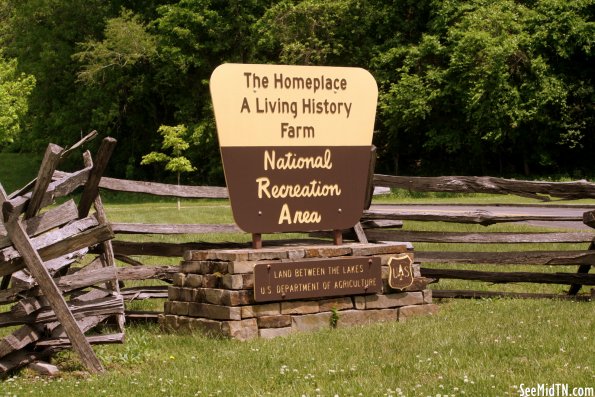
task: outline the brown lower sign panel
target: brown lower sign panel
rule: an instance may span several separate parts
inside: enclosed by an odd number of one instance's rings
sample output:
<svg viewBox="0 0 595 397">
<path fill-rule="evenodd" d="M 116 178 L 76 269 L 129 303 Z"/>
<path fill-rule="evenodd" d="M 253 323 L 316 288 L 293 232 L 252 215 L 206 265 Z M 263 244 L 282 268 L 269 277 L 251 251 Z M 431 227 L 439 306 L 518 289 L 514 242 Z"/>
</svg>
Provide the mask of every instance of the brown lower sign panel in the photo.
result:
<svg viewBox="0 0 595 397">
<path fill-rule="evenodd" d="M 254 268 L 254 297 L 256 302 L 277 301 L 322 297 L 379 293 L 382 287 L 380 258 L 360 257 L 352 257 L 348 258 L 332 258 L 321 260 L 312 260 L 296 262 L 274 262 L 257 264 Z"/>
<path fill-rule="evenodd" d="M 299 232 L 352 228 L 361 218 L 364 207 L 371 152 L 371 146 L 327 147 L 309 146 L 305 147 L 221 147 L 221 152 L 234 220 L 243 231 L 254 233 Z"/>
</svg>

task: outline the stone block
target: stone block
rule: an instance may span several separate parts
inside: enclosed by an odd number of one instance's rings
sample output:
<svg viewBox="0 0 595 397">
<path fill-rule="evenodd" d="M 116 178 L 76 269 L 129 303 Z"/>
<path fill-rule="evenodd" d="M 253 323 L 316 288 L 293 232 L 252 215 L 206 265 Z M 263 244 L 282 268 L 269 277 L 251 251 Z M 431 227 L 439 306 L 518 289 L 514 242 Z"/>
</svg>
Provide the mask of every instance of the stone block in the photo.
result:
<svg viewBox="0 0 595 397">
<path fill-rule="evenodd" d="M 181 295 L 180 293 L 182 288 L 181 287 L 169 286 L 168 287 L 168 300 L 172 301 L 179 300 Z"/>
<path fill-rule="evenodd" d="M 228 291 L 224 298 L 224 303 L 231 306 L 249 305 L 255 303 L 254 298 L 254 294 L 252 290 L 239 290 L 235 291 Z"/>
<path fill-rule="evenodd" d="M 402 292 L 400 293 L 382 295 L 370 295 L 366 296 L 366 309 L 379 309 L 388 308 L 411 305 L 418 305 L 423 303 L 423 294 L 420 292 Z"/>
<path fill-rule="evenodd" d="M 422 291 L 424 304 L 432 304 L 432 290 L 430 289 L 426 289 Z"/>
<path fill-rule="evenodd" d="M 220 277 L 215 274 L 187 274 L 185 282 L 185 286 L 189 288 L 218 288 L 220 283 Z"/>
<path fill-rule="evenodd" d="M 288 301 L 286 302 L 281 302 L 281 314 L 304 314 L 319 313 L 320 309 L 318 301 Z"/>
<path fill-rule="evenodd" d="M 247 320 L 233 321 L 228 321 L 222 322 L 222 333 L 227 336 L 234 339 L 243 341 L 255 338 L 259 335 L 257 323 L 256 319 L 245 319 Z"/>
<path fill-rule="evenodd" d="M 352 256 L 369 256 L 376 255 L 397 254 L 404 253 L 410 251 L 412 247 L 411 243 L 385 243 L 381 244 L 352 244 Z"/>
<path fill-rule="evenodd" d="M 173 276 L 173 285 L 179 287 L 184 287 L 185 277 L 186 279 L 186 274 L 184 273 L 175 273 Z"/>
<path fill-rule="evenodd" d="M 197 274 L 187 274 L 185 278 L 185 286 L 189 288 L 197 288 L 202 287 L 203 283 L 203 275 Z"/>
<path fill-rule="evenodd" d="M 335 310 L 340 310 L 338 311 L 344 310 L 353 309 L 354 305 L 351 297 L 340 297 L 338 298 L 326 299 L 319 301 L 319 312 L 323 312 Z"/>
<path fill-rule="evenodd" d="M 205 275 L 203 277 L 202 287 L 205 288 L 220 288 L 222 274 L 218 273 L 213 274 Z M 223 269 L 227 269 L 228 264 L 227 266 L 226 264 Z"/>
<path fill-rule="evenodd" d="M 202 274 L 202 261 L 185 261 L 181 263 L 180 268 L 182 272 L 187 273 L 198 274 Z"/>
<path fill-rule="evenodd" d="M 303 249 L 293 248 L 287 250 L 287 259 L 292 260 L 299 260 L 305 258 L 305 250 Z"/>
<path fill-rule="evenodd" d="M 248 289 L 252 289 L 254 285 L 253 274 L 226 274 L 221 277 L 221 288 L 233 289 L 235 290 Z"/>
<path fill-rule="evenodd" d="M 189 250 L 184 253 L 183 259 L 186 261 L 198 261 L 217 260 L 221 260 L 222 257 L 231 258 L 226 260 L 234 260 L 237 254 L 229 254 L 229 252 L 242 251 L 240 250 Z"/>
<path fill-rule="evenodd" d="M 180 292 L 180 298 L 179 300 L 187 302 L 199 302 L 203 300 L 197 289 L 193 288 L 182 288 Z"/>
<path fill-rule="evenodd" d="M 404 291 L 419 291 L 426 290 L 428 285 L 436 280 L 434 279 L 423 277 L 415 277 L 411 286 L 405 289 Z"/>
<path fill-rule="evenodd" d="M 307 246 L 302 248 L 304 251 L 304 258 L 328 258 L 333 257 L 346 256 L 351 255 L 352 251 L 350 247 L 342 245 L 343 246 Z"/>
<path fill-rule="evenodd" d="M 183 259 L 186 261 L 190 261 L 205 260 L 207 256 L 207 251 L 203 250 L 187 250 L 184 252 Z"/>
<path fill-rule="evenodd" d="M 256 262 L 254 261 L 233 261 L 228 263 L 227 272 L 227 273 L 232 274 L 240 274 L 253 273 L 253 269 Z"/>
<path fill-rule="evenodd" d="M 253 289 L 254 287 L 254 275 L 252 274 L 244 274 L 242 275 L 244 282 L 244 288 L 249 289 Z"/>
<path fill-rule="evenodd" d="M 394 321 L 398 321 L 398 309 L 380 309 L 378 310 L 349 310 L 338 313 L 337 327 L 347 327 L 357 325 L 361 325 L 379 322 Z"/>
<path fill-rule="evenodd" d="M 283 247 L 276 248 L 265 248 L 250 250 L 249 249 L 248 260 L 252 261 L 269 260 L 276 260 L 287 259 L 289 258 L 288 249 Z"/>
<path fill-rule="evenodd" d="M 221 287 L 223 288 L 237 290 L 246 289 L 244 280 L 247 275 L 237 274 L 226 274 L 221 277 Z"/>
<path fill-rule="evenodd" d="M 412 268 L 413 268 L 414 276 L 415 277 L 422 277 L 421 274 L 421 264 L 419 263 L 413 263 Z"/>
<path fill-rule="evenodd" d="M 220 305 L 233 306 L 246 305 L 254 303 L 253 295 L 253 291 L 249 290 L 232 290 L 222 289 L 206 288 L 197 290 L 204 295 L 203 302 Z"/>
<path fill-rule="evenodd" d="M 296 331 L 312 331 L 329 328 L 330 326 L 330 321 L 332 314 L 331 312 L 325 312 L 323 313 L 310 314 L 302 315 L 298 315 L 292 316 L 292 328 Z"/>
<path fill-rule="evenodd" d="M 405 321 L 409 318 L 416 316 L 428 315 L 432 315 L 437 313 L 439 309 L 438 305 L 432 304 L 428 304 L 424 305 L 418 305 L 399 307 L 399 321 L 401 322 Z"/>
<path fill-rule="evenodd" d="M 160 323 L 160 328 L 165 332 L 172 332 L 177 330 L 178 328 L 178 316 L 169 314 L 166 314 L 162 317 L 160 317 L 161 322 Z"/>
<path fill-rule="evenodd" d="M 254 305 L 252 306 L 240 306 L 242 318 L 249 318 L 256 317 L 277 315 L 281 314 L 281 306 L 279 302 L 274 302 L 274 303 Z"/>
<path fill-rule="evenodd" d="M 175 330 L 178 332 L 185 333 L 189 333 L 191 332 L 190 325 L 190 318 L 186 316 L 179 316 L 178 319 L 178 328 Z"/>
<path fill-rule="evenodd" d="M 221 305 L 230 306 L 223 302 L 223 297 L 224 293 L 228 290 L 218 289 L 214 289 L 208 288 L 210 289 L 200 289 L 203 295 L 204 299 L 202 300 L 204 303 L 208 303 L 217 305 Z"/>
<path fill-rule="evenodd" d="M 222 325 L 222 321 L 213 320 L 201 318 L 189 318 L 188 325 L 189 330 L 193 332 L 197 331 L 205 333 L 209 335 L 216 336 L 223 336 Z"/>
<path fill-rule="evenodd" d="M 264 339 L 271 339 L 277 337 L 281 337 L 286 336 L 294 332 L 294 329 L 291 327 L 286 327 L 282 328 L 267 328 L 259 329 L 259 336 Z"/>
<path fill-rule="evenodd" d="M 355 309 L 360 310 L 365 310 L 366 306 L 366 297 L 364 296 L 355 296 L 353 297 L 354 305 Z"/>
<path fill-rule="evenodd" d="M 219 259 L 218 260 L 231 262 L 232 261 L 244 261 L 249 260 L 249 256 L 252 249 L 234 249 L 230 250 L 218 250 L 214 251 L 215 259 Z"/>
<path fill-rule="evenodd" d="M 189 305 L 191 303 L 185 302 L 176 301 L 172 301 L 170 302 L 166 302 L 170 304 L 168 309 L 167 312 L 175 315 L 182 316 L 186 316 L 188 315 Z"/>
<path fill-rule="evenodd" d="M 233 307 L 217 305 L 205 303 L 190 303 L 188 309 L 188 315 L 192 317 L 201 317 L 216 320 L 241 320 L 241 311 L 240 307 Z"/>
<path fill-rule="evenodd" d="M 274 328 L 291 327 L 291 315 L 275 315 L 273 316 L 262 316 L 257 318 L 258 328 Z"/>
<path fill-rule="evenodd" d="M 56 376 L 60 374 L 60 371 L 58 367 L 49 363 L 40 361 L 36 361 L 31 363 L 26 367 L 29 369 L 42 376 Z"/>
<path fill-rule="evenodd" d="M 185 273 L 205 275 L 209 274 L 218 273 L 226 273 L 228 269 L 229 262 L 218 261 L 214 260 L 203 260 L 199 261 L 183 261 L 180 267 L 181 272 Z"/>
</svg>

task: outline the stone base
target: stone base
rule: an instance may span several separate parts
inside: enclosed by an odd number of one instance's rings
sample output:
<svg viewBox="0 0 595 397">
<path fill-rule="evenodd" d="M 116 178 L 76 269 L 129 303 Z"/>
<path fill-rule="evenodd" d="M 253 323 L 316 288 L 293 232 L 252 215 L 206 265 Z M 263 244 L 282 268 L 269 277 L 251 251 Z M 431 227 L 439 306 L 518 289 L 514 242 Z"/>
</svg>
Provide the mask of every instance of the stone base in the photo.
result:
<svg viewBox="0 0 595 397">
<path fill-rule="evenodd" d="M 160 324 L 165 331 L 186 332 L 200 331 L 213 335 L 245 340 L 257 337 L 268 338 L 287 335 L 296 332 L 317 330 L 333 327 L 342 327 L 386 321 L 403 321 L 415 315 L 425 315 L 437 313 L 437 306 L 432 304 L 432 295 L 427 286 L 432 280 L 420 276 L 419 267 L 414 265 L 414 279 L 412 285 L 401 291 L 392 290 L 388 284 L 388 261 L 393 255 L 405 253 L 412 257 L 413 253 L 409 243 L 361 244 L 355 243 L 337 246 L 331 245 L 265 248 L 261 249 L 212 250 L 187 251 L 181 267 L 182 272 L 175 275 L 173 286 L 169 286 L 169 298 L 165 305 L 164 315 L 160 317 Z M 377 294 L 316 298 L 276 302 L 255 302 L 254 297 L 254 286 L 253 267 L 260 261 L 273 262 L 301 261 L 313 258 L 321 259 L 351 256 L 381 257 L 382 267 L 382 292 Z"/>
</svg>

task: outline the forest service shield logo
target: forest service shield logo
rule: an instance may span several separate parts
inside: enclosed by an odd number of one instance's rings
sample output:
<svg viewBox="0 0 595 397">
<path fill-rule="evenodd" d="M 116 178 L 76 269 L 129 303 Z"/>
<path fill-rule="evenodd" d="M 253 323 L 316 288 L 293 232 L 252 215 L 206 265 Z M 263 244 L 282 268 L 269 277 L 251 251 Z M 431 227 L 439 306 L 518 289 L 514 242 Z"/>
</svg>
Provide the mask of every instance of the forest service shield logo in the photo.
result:
<svg viewBox="0 0 595 397">
<path fill-rule="evenodd" d="M 412 285 L 414 279 L 412 263 L 413 264 L 412 259 L 406 253 L 390 258 L 388 262 L 389 270 L 389 286 L 394 289 L 402 290 Z"/>
</svg>

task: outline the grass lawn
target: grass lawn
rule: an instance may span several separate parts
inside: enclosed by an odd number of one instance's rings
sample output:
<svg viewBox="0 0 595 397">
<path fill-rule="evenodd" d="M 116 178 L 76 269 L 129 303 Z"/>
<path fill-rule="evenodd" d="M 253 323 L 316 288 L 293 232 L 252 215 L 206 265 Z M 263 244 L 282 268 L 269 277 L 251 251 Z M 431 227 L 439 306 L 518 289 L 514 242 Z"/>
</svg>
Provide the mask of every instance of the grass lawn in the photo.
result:
<svg viewBox="0 0 595 397">
<path fill-rule="evenodd" d="M 595 319 L 592 303 L 549 301 L 498 300 L 442 302 L 440 313 L 432 317 L 416 318 L 404 323 L 391 323 L 302 334 L 271 340 L 255 340 L 244 342 L 208 338 L 202 335 L 166 335 L 154 326 L 128 326 L 126 344 L 95 347 L 96 351 L 107 369 L 107 374 L 96 376 L 85 375 L 72 353 L 62 353 L 55 361 L 66 370 L 57 378 L 41 378 L 26 370 L 0 383 L 0 396 L 264 396 L 515 396 L 519 386 L 532 387 L 541 384 L 563 383 L 575 388 L 595 385 L 595 357 L 592 343 Z"/>
<path fill-rule="evenodd" d="M 164 333 L 155 325 L 128 324 L 126 344 L 95 346 L 95 350 L 107 370 L 105 374 L 92 376 L 84 372 L 76 355 L 71 352 L 62 352 L 53 360 L 63 371 L 55 378 L 40 377 L 26 368 L 0 380 L 0 397 L 29 396 L 304 396 L 517 396 L 520 388 L 557 384 L 568 385 L 570 394 L 575 387 L 586 388 L 595 386 L 595 307 L 592 302 L 580 302 L 545 300 L 487 299 L 483 300 L 446 300 L 439 302 L 440 310 L 435 316 L 414 318 L 402 323 L 389 323 L 300 334 L 272 340 L 254 340 L 246 342 L 210 338 L 200 334 L 178 335 Z M 104 198 L 110 221 L 117 222 L 162 223 L 232 223 L 228 202 L 224 200 L 182 201 L 183 209 L 177 212 L 175 199 L 146 200 L 106 194 Z M 493 286 L 483 283 L 442 280 L 435 288 L 505 289 L 539 292 L 561 292 L 568 287 L 521 285 Z M 378 201 L 384 202 L 472 202 L 473 195 L 414 195 L 399 192 Z M 165 241 L 249 241 L 250 237 L 241 233 L 177 237 L 157 236 L 118 236 L 123 239 L 161 239 Z M 489 228 L 470 225 L 455 230 L 462 231 L 526 231 L 543 229 L 522 225 L 496 225 Z M 483 203 L 528 202 L 528 200 L 486 195 L 478 198 Z M 459 249 L 460 245 L 416 244 L 415 250 L 436 250 Z M 0 180 L 8 192 L 22 185 L 22 181 L 6 181 L 7 169 L 1 166 Z M 180 258 L 137 258 L 152 264 L 177 264 Z M 145 302 L 134 303 L 134 308 L 159 309 L 163 303 Z M 436 230 L 454 231 L 454 225 L 438 223 L 431 225 Z M 418 222 L 407 222 L 405 228 L 419 230 L 429 227 Z M 497 267 L 504 271 L 531 271 L 532 267 Z M 551 249 L 585 249 L 584 245 L 565 245 Z M 265 240 L 289 236 L 266 235 Z M 561 270 L 576 271 L 576 266 Z M 0 334 L 6 334 L 7 329 L 0 329 Z M 527 245 L 517 249 L 531 249 Z M 561 271 L 554 268 L 545 271 Z"/>
<path fill-rule="evenodd" d="M 537 300 L 490 299 L 481 301 L 453 300 L 439 302 L 441 311 L 436 316 L 416 318 L 403 323 L 391 323 L 294 335 L 273 340 L 256 340 L 245 342 L 209 338 L 203 335 L 174 335 L 165 333 L 153 325 L 128 325 L 126 344 L 97 346 L 95 350 L 107 369 L 105 374 L 92 377 L 83 371 L 76 354 L 63 352 L 53 361 L 64 370 L 58 378 L 42 378 L 27 370 L 20 371 L 0 383 L 0 396 L 253 396 L 510 396 L 519 395 L 517 387 L 536 387 L 540 384 L 560 383 L 571 387 L 592 387 L 595 383 L 595 307 L 592 302 Z M 114 204 L 106 203 L 109 219 L 116 222 L 177 223 L 226 223 L 232 221 L 228 203 L 220 200 L 184 201 L 182 210 L 177 212 L 175 200 L 162 200 L 152 203 L 126 204 L 116 200 Z M 230 234 L 200 237 L 210 241 L 248 241 L 250 236 Z M 456 288 L 477 288 L 478 283 L 454 282 Z M 136 306 L 151 308 L 152 302 L 142 302 Z M 407 227 L 420 228 L 424 226 L 411 222 Z M 432 225 L 451 229 L 452 225 Z M 191 241 L 200 236 L 184 236 Z M 423 245 L 417 249 L 434 249 Z M 171 265 L 180 259 L 171 259 Z"/>
</svg>

